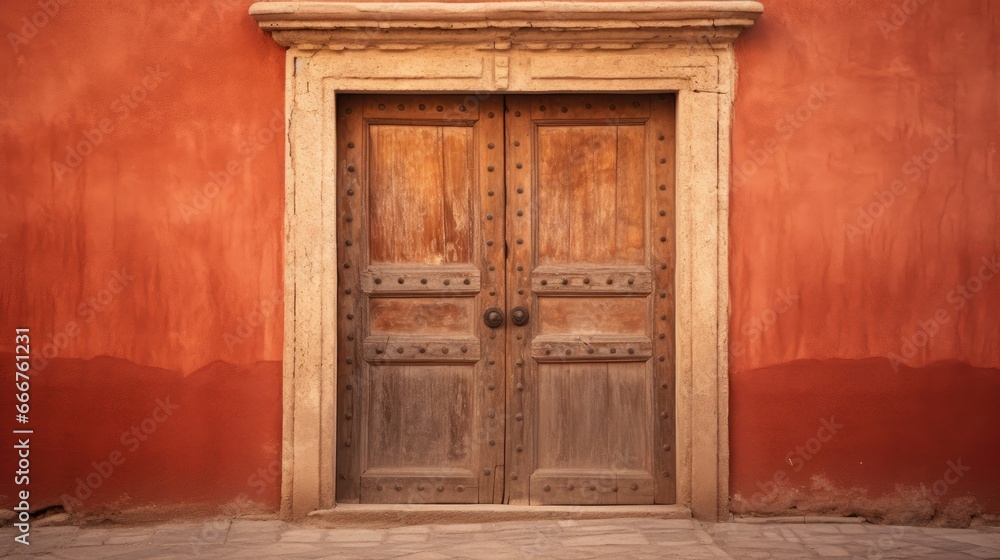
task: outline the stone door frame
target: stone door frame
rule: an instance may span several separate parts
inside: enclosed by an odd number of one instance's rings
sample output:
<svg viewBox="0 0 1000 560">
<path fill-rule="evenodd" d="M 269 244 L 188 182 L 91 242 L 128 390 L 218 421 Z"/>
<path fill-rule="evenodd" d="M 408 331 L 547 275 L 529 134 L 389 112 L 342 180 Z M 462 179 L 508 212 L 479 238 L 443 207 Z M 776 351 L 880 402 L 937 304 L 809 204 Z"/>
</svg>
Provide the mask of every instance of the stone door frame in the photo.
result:
<svg viewBox="0 0 1000 560">
<path fill-rule="evenodd" d="M 292 518 L 335 507 L 337 325 L 336 94 L 340 92 L 467 93 L 472 99 L 494 93 L 579 92 L 671 92 L 677 94 L 675 340 L 676 349 L 677 501 L 699 519 L 715 520 L 729 516 L 728 371 L 728 197 L 730 173 L 730 131 L 736 72 L 733 42 L 764 10 L 760 2 L 740 0 L 678 1 L 642 2 L 541 2 L 443 3 L 257 2 L 249 10 L 260 26 L 286 47 L 286 161 L 283 388 L 282 515 Z"/>
</svg>

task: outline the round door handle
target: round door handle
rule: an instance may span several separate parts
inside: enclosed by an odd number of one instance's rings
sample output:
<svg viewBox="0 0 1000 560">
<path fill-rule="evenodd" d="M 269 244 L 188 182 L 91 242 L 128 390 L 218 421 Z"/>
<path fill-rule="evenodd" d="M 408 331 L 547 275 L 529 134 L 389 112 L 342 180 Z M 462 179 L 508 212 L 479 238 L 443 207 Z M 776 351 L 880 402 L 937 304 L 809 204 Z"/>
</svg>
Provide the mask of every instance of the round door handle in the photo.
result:
<svg viewBox="0 0 1000 560">
<path fill-rule="evenodd" d="M 484 312 L 483 319 L 485 324 L 491 328 L 498 328 L 503 324 L 504 318 L 502 310 L 496 307 L 491 307 Z"/>
<path fill-rule="evenodd" d="M 530 317 L 528 309 L 522 306 L 519 306 L 514 308 L 511 312 L 511 319 L 513 323 L 517 326 L 523 326 L 528 323 Z"/>
</svg>

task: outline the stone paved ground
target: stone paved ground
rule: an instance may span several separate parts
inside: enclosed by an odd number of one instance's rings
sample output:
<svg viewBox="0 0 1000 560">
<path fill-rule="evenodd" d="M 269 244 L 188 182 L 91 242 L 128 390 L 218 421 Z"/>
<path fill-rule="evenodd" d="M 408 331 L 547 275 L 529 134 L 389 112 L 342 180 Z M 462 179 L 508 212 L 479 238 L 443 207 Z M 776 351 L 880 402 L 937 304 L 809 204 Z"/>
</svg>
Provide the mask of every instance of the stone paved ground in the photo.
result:
<svg viewBox="0 0 1000 560">
<path fill-rule="evenodd" d="M 421 525 L 392 528 L 324 528 L 273 521 L 220 520 L 198 523 L 95 527 L 55 526 L 33 528 L 30 548 L 13 543 L 14 528 L 0 529 L 0 556 L 40 558 L 111 558 L 134 559 L 159 558 L 247 558 L 456 559 L 546 558 L 580 560 L 593 558 L 776 559 L 855 558 L 905 558 L 971 560 L 1000 558 L 1000 528 L 946 529 L 878 526 L 869 524 L 795 523 L 748 524 L 744 523 L 707 524 L 689 520 L 616 519 L 606 520 L 510 522 L 458 525 Z"/>
</svg>

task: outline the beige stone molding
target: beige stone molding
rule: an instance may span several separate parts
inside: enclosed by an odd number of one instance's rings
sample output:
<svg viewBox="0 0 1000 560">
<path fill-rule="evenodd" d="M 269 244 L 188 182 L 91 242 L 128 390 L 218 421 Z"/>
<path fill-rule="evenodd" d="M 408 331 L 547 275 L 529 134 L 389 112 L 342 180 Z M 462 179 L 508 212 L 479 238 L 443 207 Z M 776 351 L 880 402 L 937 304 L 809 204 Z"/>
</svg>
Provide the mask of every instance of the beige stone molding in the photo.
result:
<svg viewBox="0 0 1000 560">
<path fill-rule="evenodd" d="M 286 83 L 287 143 L 286 147 L 284 408 L 282 512 L 292 518 L 335 507 L 337 286 L 336 131 L 336 93 L 341 92 L 462 92 L 474 98 L 497 92 L 669 92 L 677 95 L 676 214 L 676 316 L 677 504 L 706 521 L 728 516 L 728 211 L 730 128 L 735 76 L 733 40 L 762 13 L 761 3 L 741 0 L 692 1 L 680 0 L 652 2 L 495 2 L 439 3 L 259 2 L 249 12 L 281 44 L 287 46 Z"/>
</svg>

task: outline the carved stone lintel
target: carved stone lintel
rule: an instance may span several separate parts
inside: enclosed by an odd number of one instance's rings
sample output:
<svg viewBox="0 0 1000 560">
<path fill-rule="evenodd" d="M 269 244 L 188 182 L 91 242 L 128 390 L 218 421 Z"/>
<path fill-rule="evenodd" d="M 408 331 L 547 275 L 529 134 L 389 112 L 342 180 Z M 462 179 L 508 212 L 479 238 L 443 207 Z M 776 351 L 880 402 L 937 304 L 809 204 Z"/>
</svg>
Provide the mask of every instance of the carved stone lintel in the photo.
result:
<svg viewBox="0 0 1000 560">
<path fill-rule="evenodd" d="M 637 42 L 677 43 L 706 42 L 717 44 L 732 43 L 743 29 L 752 25 L 764 8 L 759 2 L 743 0 L 667 1 L 645 2 L 543 2 L 539 1 L 446 3 L 440 2 L 257 2 L 251 6 L 250 13 L 263 29 L 271 32 L 279 43 L 289 47 L 343 46 L 374 47 L 384 44 L 450 45 L 493 38 L 493 48 L 501 50 L 525 41 L 538 47 L 539 41 L 576 46 L 582 42 L 596 46 L 604 44 L 631 45 Z"/>
</svg>

